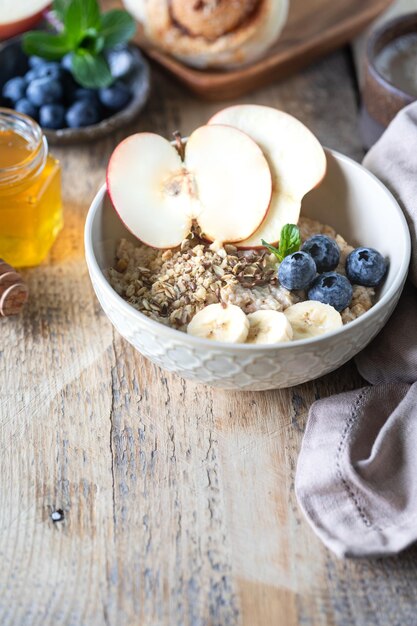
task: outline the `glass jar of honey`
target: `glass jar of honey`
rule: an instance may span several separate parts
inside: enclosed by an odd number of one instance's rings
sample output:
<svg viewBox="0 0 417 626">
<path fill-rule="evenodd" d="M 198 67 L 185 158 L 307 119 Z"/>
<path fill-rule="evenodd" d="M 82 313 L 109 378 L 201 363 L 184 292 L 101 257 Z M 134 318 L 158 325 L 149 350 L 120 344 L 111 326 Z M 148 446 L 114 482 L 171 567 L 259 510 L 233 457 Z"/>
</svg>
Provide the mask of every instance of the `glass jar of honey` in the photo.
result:
<svg viewBox="0 0 417 626">
<path fill-rule="evenodd" d="M 63 224 L 61 190 L 61 175 L 59 162 L 48 153 L 48 144 L 38 124 L 27 116 L 5 108 L 0 108 L 0 258 L 15 267 L 33 266 L 39 264 L 47 255 Z"/>
</svg>

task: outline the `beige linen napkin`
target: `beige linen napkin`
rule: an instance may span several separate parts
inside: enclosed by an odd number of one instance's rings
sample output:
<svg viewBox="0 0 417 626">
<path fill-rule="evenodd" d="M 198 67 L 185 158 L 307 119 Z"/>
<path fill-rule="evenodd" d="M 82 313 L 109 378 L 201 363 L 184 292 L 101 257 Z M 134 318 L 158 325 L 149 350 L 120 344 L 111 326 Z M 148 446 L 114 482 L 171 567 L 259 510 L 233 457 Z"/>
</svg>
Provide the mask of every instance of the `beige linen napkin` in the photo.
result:
<svg viewBox="0 0 417 626">
<path fill-rule="evenodd" d="M 371 149 L 363 164 L 380 178 L 395 195 L 403 209 L 411 231 L 413 251 L 408 283 L 395 312 L 382 332 L 356 359 L 359 372 L 372 386 L 318 401 L 312 405 L 298 462 L 295 487 L 299 504 L 311 526 L 327 547 L 339 556 L 364 557 L 390 555 L 398 552 L 417 540 L 417 102 L 398 114 L 377 144 Z"/>
</svg>

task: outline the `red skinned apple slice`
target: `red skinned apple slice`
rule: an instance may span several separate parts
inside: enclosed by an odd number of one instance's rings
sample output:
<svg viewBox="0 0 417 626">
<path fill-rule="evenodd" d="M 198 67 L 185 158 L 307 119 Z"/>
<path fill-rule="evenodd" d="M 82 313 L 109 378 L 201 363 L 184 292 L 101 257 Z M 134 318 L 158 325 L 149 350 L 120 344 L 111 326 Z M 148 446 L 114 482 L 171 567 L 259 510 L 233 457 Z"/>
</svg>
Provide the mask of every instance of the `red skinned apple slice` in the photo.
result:
<svg viewBox="0 0 417 626">
<path fill-rule="evenodd" d="M 159 248 L 176 247 L 189 234 L 192 222 L 190 205 L 190 197 L 183 192 L 186 181 L 185 171 L 180 157 L 175 147 L 162 137 L 152 133 L 141 133 L 130 136 L 120 143 L 111 156 L 107 171 L 107 188 L 113 204 L 121 219 L 129 230 L 146 244 Z"/>
<path fill-rule="evenodd" d="M 321 182 L 326 172 L 326 157 L 322 146 L 313 134 L 300 121 L 288 114 L 269 107 L 258 105 L 237 105 L 225 109 L 212 116 L 208 125 L 226 124 L 234 127 L 246 133 L 259 145 L 268 161 L 272 175 L 273 187 L 271 202 L 265 219 L 255 233 L 246 239 L 236 243 L 237 247 L 248 248 L 260 247 L 262 238 L 269 243 L 276 242 L 284 225 L 298 222 L 303 197 Z"/>
<path fill-rule="evenodd" d="M 265 217 L 271 199 L 272 187 L 271 173 L 267 162 L 260 148 L 246 134 L 231 127 L 219 126 L 202 126 L 192 133 L 186 144 L 185 163 L 187 170 L 192 174 L 196 184 L 196 192 L 200 205 L 199 213 L 195 216 L 206 238 L 212 241 L 233 242 L 245 239 L 254 233 Z"/>
<path fill-rule="evenodd" d="M 193 132 L 186 144 L 183 162 L 174 146 L 162 137 L 151 133 L 139 133 L 124 140 L 113 152 L 107 169 L 107 187 L 112 202 L 121 219 L 132 233 L 146 244 L 158 248 L 169 248 L 178 246 L 188 236 L 195 218 L 207 240 L 222 242 L 236 241 L 248 238 L 257 229 L 264 218 L 269 206 L 272 189 L 271 173 L 263 153 L 253 140 L 239 130 L 225 126 L 202 127 Z"/>
<path fill-rule="evenodd" d="M 2 0 L 0 3 L 0 40 L 8 38 L 31 28 L 35 26 L 37 22 L 41 19 L 43 11 L 51 4 L 51 0 Z"/>
</svg>

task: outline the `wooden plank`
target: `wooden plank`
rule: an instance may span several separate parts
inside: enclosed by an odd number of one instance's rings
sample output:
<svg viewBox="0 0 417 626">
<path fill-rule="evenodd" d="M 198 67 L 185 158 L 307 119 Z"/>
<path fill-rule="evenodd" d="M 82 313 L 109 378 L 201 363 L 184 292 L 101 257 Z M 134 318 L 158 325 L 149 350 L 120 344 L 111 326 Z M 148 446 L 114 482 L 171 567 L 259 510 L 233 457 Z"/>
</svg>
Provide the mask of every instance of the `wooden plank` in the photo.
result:
<svg viewBox="0 0 417 626">
<path fill-rule="evenodd" d="M 66 225 L 47 263 L 25 273 L 31 289 L 31 301 L 22 319 L 0 319 L 0 625 L 4 626 L 227 626 L 376 624 L 385 626 L 414 624 L 416 568 L 415 549 L 399 558 L 381 562 L 338 562 L 317 540 L 298 511 L 293 488 L 296 461 L 309 405 L 317 398 L 362 384 L 352 364 L 318 381 L 289 390 L 254 393 L 221 392 L 186 382 L 151 365 L 113 331 L 92 293 L 83 256 L 82 231 L 87 207 L 103 177 L 107 158 L 123 133 L 96 144 L 56 150 L 63 165 Z M 288 81 L 259 91 L 252 101 L 284 108 L 307 123 L 324 143 L 360 159 L 361 149 L 356 130 L 356 100 L 345 55 L 337 54 Z M 168 135 L 179 127 L 185 135 L 208 119 L 218 106 L 199 102 L 169 79 L 155 71 L 153 93 L 146 111 L 125 134 L 137 130 L 152 130 Z"/>
</svg>

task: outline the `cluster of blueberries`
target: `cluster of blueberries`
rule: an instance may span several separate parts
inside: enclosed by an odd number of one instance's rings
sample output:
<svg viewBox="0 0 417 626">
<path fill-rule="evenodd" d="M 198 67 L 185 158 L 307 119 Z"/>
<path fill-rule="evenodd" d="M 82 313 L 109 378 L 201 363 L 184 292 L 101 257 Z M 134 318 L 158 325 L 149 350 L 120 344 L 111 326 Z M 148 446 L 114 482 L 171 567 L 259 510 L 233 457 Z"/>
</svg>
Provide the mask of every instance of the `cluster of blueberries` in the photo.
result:
<svg viewBox="0 0 417 626">
<path fill-rule="evenodd" d="M 340 250 L 338 244 L 331 238 L 322 234 L 313 236 L 303 243 L 301 250 L 285 257 L 279 267 L 278 276 L 281 285 L 290 290 L 307 290 L 308 299 L 318 301 L 332 306 L 339 312 L 346 308 L 351 302 L 353 293 L 352 284 L 360 285 L 368 287 L 375 287 L 379 285 L 384 277 L 387 269 L 387 263 L 383 256 L 375 249 L 363 247 L 356 248 L 348 255 L 345 266 L 346 276 L 334 271 L 340 262 Z"/>
<path fill-rule="evenodd" d="M 63 58 L 61 62 L 51 62 L 36 56 L 31 56 L 28 60 L 29 69 L 24 76 L 13 77 L 4 84 L 1 95 L 6 103 L 18 112 L 28 115 L 40 123 L 42 127 L 53 129 L 86 127 L 95 124 L 121 110 L 127 106 L 132 97 L 131 89 L 121 80 L 117 80 L 110 87 L 99 89 L 88 89 L 80 87 L 74 80 L 70 71 L 71 58 L 67 56 Z M 121 50 L 113 52 L 113 57 L 109 57 L 109 63 L 113 76 L 119 76 L 129 69 L 129 50 Z"/>
</svg>

